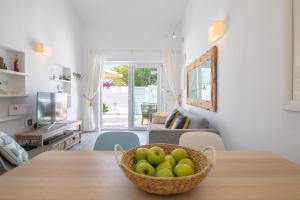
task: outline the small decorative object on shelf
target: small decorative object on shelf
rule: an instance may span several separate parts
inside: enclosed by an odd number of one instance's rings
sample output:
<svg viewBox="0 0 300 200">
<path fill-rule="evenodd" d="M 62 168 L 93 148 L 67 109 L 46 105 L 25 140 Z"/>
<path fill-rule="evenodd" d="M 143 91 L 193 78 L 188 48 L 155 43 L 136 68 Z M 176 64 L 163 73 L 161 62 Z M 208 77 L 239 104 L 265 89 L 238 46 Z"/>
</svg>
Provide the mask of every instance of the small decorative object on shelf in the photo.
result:
<svg viewBox="0 0 300 200">
<path fill-rule="evenodd" d="M 60 93 L 64 92 L 64 88 L 62 84 L 57 84 L 57 92 Z"/>
<path fill-rule="evenodd" d="M 1 70 L 4 65 L 4 60 L 1 56 L 0 59 L 0 68 Z"/>
<path fill-rule="evenodd" d="M 17 72 L 21 71 L 19 69 L 19 65 L 18 67 L 19 63 L 18 55 L 15 55 L 13 63 L 14 67 L 14 71 Z"/>
<path fill-rule="evenodd" d="M 70 81 L 71 79 L 71 77 L 66 75 L 63 75 L 62 79 L 65 80 Z"/>
<path fill-rule="evenodd" d="M 74 72 L 73 75 L 74 79 L 77 80 L 82 80 L 83 78 L 81 74 L 77 73 Z"/>
<path fill-rule="evenodd" d="M 0 57 L 0 69 L 4 70 L 8 70 L 7 69 L 6 63 L 4 63 L 4 58 Z"/>
<path fill-rule="evenodd" d="M 5 64 L 4 62 L 2 69 L 7 70 L 6 62 Z"/>
</svg>

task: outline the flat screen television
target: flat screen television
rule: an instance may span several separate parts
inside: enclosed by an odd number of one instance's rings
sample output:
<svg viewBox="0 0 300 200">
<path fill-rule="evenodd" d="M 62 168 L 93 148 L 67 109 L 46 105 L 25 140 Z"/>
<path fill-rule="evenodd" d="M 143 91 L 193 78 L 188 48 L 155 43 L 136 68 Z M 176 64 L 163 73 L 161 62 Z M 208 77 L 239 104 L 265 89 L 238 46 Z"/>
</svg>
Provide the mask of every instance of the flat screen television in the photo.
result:
<svg viewBox="0 0 300 200">
<path fill-rule="evenodd" d="M 41 127 L 43 126 L 52 124 L 57 122 L 62 121 L 67 119 L 67 94 L 65 93 L 56 93 L 38 92 L 37 95 L 37 107 L 36 111 L 37 127 Z"/>
</svg>

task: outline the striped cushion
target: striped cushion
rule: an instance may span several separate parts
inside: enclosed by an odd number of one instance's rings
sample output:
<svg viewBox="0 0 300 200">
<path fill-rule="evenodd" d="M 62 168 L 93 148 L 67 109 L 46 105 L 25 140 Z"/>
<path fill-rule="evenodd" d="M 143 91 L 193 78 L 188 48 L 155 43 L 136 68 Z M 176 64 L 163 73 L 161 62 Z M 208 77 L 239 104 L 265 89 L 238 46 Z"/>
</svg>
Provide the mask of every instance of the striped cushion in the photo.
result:
<svg viewBox="0 0 300 200">
<path fill-rule="evenodd" d="M 186 129 L 184 128 L 188 127 L 189 120 L 188 117 L 182 114 L 180 114 L 176 119 L 172 127 L 172 129 Z"/>
<path fill-rule="evenodd" d="M 180 114 L 180 113 L 176 108 L 169 116 L 166 121 L 165 124 L 165 128 L 172 128 L 174 123 L 176 119 Z"/>
<path fill-rule="evenodd" d="M 25 162 L 28 161 L 28 154 L 15 140 L 5 133 L 4 133 L 0 131 L 0 154 L 12 164 L 16 165 L 16 166 L 20 165 Z"/>
</svg>

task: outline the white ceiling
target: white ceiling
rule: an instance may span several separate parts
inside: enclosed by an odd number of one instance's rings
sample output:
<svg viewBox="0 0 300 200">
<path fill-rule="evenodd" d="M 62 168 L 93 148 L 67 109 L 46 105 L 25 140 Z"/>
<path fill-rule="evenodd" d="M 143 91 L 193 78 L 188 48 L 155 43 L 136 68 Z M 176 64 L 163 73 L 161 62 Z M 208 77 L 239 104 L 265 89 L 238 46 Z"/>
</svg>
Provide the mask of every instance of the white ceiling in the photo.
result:
<svg viewBox="0 0 300 200">
<path fill-rule="evenodd" d="M 85 24 L 92 24 L 115 25 L 168 25 L 181 24 L 181 21 L 184 14 L 186 5 L 188 0 L 71 0 L 74 7 L 79 16 Z"/>
</svg>

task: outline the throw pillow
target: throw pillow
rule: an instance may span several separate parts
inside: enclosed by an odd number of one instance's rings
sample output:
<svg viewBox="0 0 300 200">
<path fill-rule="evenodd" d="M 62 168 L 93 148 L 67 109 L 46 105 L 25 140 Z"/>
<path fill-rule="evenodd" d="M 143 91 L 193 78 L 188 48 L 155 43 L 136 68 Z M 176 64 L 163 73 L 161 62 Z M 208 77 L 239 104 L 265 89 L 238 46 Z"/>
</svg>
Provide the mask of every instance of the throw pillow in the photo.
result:
<svg viewBox="0 0 300 200">
<path fill-rule="evenodd" d="M 152 119 L 151 123 L 156 124 L 165 124 L 166 121 L 168 116 L 168 113 L 158 112 L 157 113 L 153 113 L 152 115 Z"/>
<path fill-rule="evenodd" d="M 180 113 L 176 108 L 169 116 L 166 121 L 165 124 L 165 128 L 172 128 L 173 125 L 177 117 L 178 117 Z"/>
<path fill-rule="evenodd" d="M 186 126 L 187 128 L 186 122 L 187 124 L 188 119 L 187 116 L 186 116 L 182 114 L 180 114 L 175 121 L 172 127 L 172 129 L 182 129 Z"/>
<path fill-rule="evenodd" d="M 189 128 L 190 120 L 187 116 L 187 119 L 182 129 L 188 129 Z"/>
<path fill-rule="evenodd" d="M 28 161 L 28 154 L 15 140 L 5 133 L 4 133 L 0 131 L 0 154 L 12 164 L 16 165 L 16 166 L 20 165 L 25 162 Z"/>
</svg>

